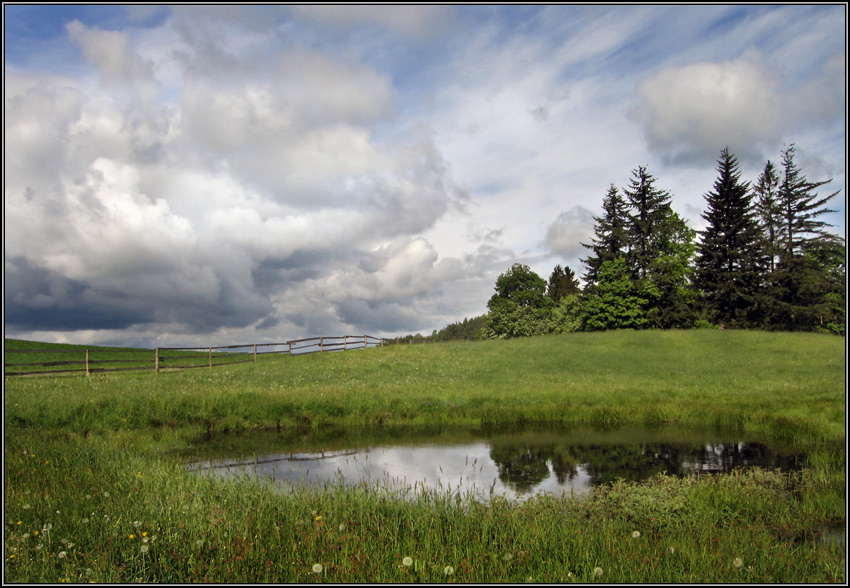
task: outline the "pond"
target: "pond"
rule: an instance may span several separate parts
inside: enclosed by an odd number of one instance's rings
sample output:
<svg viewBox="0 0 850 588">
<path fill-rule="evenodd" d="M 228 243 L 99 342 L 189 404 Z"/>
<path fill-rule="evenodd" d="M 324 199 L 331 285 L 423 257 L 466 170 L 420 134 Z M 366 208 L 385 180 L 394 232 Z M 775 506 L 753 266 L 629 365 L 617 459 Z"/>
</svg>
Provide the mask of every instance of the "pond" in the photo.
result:
<svg viewBox="0 0 850 588">
<path fill-rule="evenodd" d="M 342 482 L 350 484 L 379 484 L 394 488 L 456 493 L 486 499 L 494 495 L 516 500 L 540 493 L 583 495 L 595 486 L 621 478 L 635 482 L 662 472 L 678 476 L 727 472 L 735 468 L 761 467 L 788 471 L 803 468 L 806 456 L 786 448 L 776 447 L 735 433 L 667 428 L 610 430 L 537 428 L 506 429 L 409 428 L 348 430 L 336 429 L 304 432 L 221 435 L 196 439 L 187 456 L 190 470 L 228 477 L 236 474 L 272 478 L 284 488 L 300 485 L 317 486 Z"/>
</svg>

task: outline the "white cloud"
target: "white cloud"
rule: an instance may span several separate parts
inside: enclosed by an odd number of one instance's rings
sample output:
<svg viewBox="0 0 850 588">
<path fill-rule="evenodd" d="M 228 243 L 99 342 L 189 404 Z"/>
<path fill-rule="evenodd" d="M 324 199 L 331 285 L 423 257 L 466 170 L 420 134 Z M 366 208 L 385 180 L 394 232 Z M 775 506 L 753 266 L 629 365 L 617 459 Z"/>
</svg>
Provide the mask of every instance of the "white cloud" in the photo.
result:
<svg viewBox="0 0 850 588">
<path fill-rule="evenodd" d="M 591 243 L 595 223 L 592 211 L 580 206 L 576 206 L 559 215 L 555 222 L 550 225 L 546 232 L 545 243 L 552 251 L 567 258 L 575 259 L 586 254 L 586 250 L 581 243 Z"/>
<path fill-rule="evenodd" d="M 637 90 L 641 103 L 633 112 L 634 118 L 641 124 L 650 147 L 672 160 L 703 163 L 713 159 L 726 145 L 741 158 L 761 155 L 764 145 L 772 145 L 781 139 L 781 123 L 784 119 L 785 109 L 776 81 L 756 55 L 751 54 L 733 61 L 717 63 L 706 62 L 680 67 L 665 68 L 639 84 Z"/>
</svg>

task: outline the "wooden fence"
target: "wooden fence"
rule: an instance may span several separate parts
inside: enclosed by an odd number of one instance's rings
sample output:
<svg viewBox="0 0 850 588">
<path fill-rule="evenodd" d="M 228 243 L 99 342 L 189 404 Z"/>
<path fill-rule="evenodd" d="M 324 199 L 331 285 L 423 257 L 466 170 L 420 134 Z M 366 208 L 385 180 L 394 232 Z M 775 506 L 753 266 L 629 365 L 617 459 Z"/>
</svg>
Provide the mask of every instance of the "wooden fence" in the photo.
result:
<svg viewBox="0 0 850 588">
<path fill-rule="evenodd" d="M 151 350 L 123 349 L 60 349 L 50 350 L 6 349 L 5 356 L 23 354 L 26 361 L 15 363 L 4 362 L 4 376 L 12 376 L 75 373 L 87 374 L 126 371 L 153 370 L 157 372 L 164 370 L 201 368 L 210 368 L 241 363 L 256 363 L 261 355 L 275 354 L 300 355 L 314 353 L 356 350 L 385 345 L 389 340 L 366 335 L 346 335 L 344 336 L 317 337 L 274 343 L 197 347 L 158 347 Z M 40 361 L 35 359 L 40 356 L 47 358 Z M 68 356 L 67 360 L 59 359 L 64 356 Z"/>
</svg>

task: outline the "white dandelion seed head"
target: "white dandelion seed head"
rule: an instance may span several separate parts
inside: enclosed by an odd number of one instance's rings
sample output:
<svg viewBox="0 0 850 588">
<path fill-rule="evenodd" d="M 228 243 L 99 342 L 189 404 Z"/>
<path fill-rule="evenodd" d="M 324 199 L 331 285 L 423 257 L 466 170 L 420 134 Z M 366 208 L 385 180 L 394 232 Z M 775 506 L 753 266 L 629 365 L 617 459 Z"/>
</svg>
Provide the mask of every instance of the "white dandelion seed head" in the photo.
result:
<svg viewBox="0 0 850 588">
<path fill-rule="evenodd" d="M 737 557 L 736 557 L 733 562 L 733 565 L 737 568 L 741 568 L 743 565 L 743 561 L 741 558 Z"/>
<path fill-rule="evenodd" d="M 596 567 L 593 572 L 594 576 L 599 577 L 603 575 L 603 569 L 600 567 Z"/>
<path fill-rule="evenodd" d="M 58 554 L 58 558 L 60 559 L 64 559 L 67 555 L 67 552 L 65 551 L 60 551 Z"/>
<path fill-rule="evenodd" d="M 642 534 L 638 531 L 636 530 L 632 532 L 632 537 L 636 539 L 640 537 L 641 535 Z"/>
<path fill-rule="evenodd" d="M 403 565 L 407 567 L 410 567 L 413 563 L 413 559 L 410 557 L 404 557 L 402 561 Z"/>
<path fill-rule="evenodd" d="M 140 547 L 140 552 L 144 554 L 145 553 L 147 553 L 149 549 L 149 545 L 145 544 L 142 544 Z"/>
<path fill-rule="evenodd" d="M 454 575 L 454 568 L 451 566 L 446 566 L 443 571 L 444 571 L 444 575 L 449 576 Z"/>
<path fill-rule="evenodd" d="M 322 573 L 323 569 L 323 566 L 319 563 L 317 563 L 312 566 L 312 569 L 313 573 L 317 574 L 317 575 Z"/>
</svg>

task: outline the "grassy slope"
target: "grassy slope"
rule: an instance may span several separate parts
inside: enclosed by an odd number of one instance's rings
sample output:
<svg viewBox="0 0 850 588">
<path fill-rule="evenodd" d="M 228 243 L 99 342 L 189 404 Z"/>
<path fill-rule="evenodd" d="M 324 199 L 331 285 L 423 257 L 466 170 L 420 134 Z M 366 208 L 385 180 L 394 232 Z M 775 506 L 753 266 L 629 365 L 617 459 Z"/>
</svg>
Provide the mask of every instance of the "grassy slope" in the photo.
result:
<svg viewBox="0 0 850 588">
<path fill-rule="evenodd" d="M 461 423 L 544 421 L 601 425 L 676 422 L 773 430 L 778 435 L 843 439 L 845 418 L 844 340 L 824 335 L 730 331 L 626 331 L 602 333 L 583 333 L 515 340 L 392 346 L 364 351 L 296 357 L 262 356 L 259 363 L 163 374 L 144 372 L 90 377 L 38 377 L 6 380 L 6 422 L 64 428 L 74 431 L 192 425 L 218 429 L 260 426 L 320 424 Z"/>
</svg>

